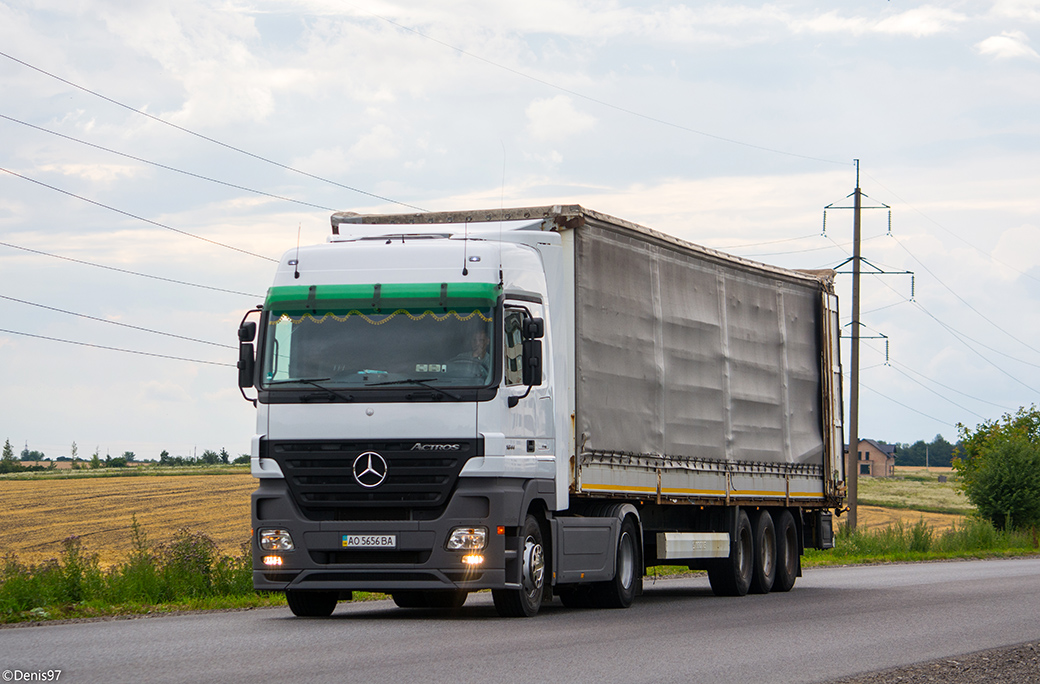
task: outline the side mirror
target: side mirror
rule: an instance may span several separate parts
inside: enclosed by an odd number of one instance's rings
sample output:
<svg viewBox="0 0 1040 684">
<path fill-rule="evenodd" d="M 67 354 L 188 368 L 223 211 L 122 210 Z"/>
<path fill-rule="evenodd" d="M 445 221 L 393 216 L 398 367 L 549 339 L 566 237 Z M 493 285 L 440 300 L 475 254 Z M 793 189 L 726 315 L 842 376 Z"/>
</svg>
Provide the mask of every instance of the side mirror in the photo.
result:
<svg viewBox="0 0 1040 684">
<path fill-rule="evenodd" d="M 524 317 L 522 324 L 522 337 L 527 340 L 541 339 L 544 334 L 544 320 L 541 318 L 530 318 Z"/>
<path fill-rule="evenodd" d="M 535 339 L 527 339 L 523 341 L 523 348 L 522 383 L 528 386 L 536 386 L 542 384 L 542 344 L 541 340 Z"/>
<path fill-rule="evenodd" d="M 239 329 L 238 334 L 240 342 L 251 342 L 255 339 L 257 326 L 255 322 L 251 321 L 247 321 L 242 323 Z"/>
<path fill-rule="evenodd" d="M 242 342 L 239 347 L 239 359 L 237 363 L 239 388 L 244 388 L 253 387 L 254 383 L 253 379 L 255 368 L 255 361 L 253 345 L 251 342 Z"/>
<path fill-rule="evenodd" d="M 254 387 L 255 359 L 254 346 L 253 342 L 257 332 L 257 324 L 253 321 L 243 320 L 238 330 L 239 344 L 239 358 L 237 363 L 238 373 L 238 382 L 240 389 Z M 255 309 L 245 314 L 248 316 L 259 309 Z M 246 397 L 250 401 L 255 401 Z"/>
</svg>

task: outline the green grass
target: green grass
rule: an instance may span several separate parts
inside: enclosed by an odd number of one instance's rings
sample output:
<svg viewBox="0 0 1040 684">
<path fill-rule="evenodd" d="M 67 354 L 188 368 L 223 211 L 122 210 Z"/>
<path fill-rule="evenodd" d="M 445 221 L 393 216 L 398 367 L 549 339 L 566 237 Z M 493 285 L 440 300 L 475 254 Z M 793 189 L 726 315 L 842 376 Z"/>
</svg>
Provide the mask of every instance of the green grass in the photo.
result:
<svg viewBox="0 0 1040 684">
<path fill-rule="evenodd" d="M 998 531 L 987 521 L 971 516 L 962 524 L 940 532 L 935 531 L 922 520 L 912 525 L 901 523 L 880 529 L 850 533 L 846 526 L 841 526 L 836 534 L 834 550 L 807 550 L 803 560 L 803 567 L 902 561 L 917 561 L 962 558 L 988 558 L 1040 554 L 1040 541 L 1037 530 Z"/>
<path fill-rule="evenodd" d="M 969 514 L 975 510 L 960 489 L 960 481 L 955 475 L 946 473 L 917 473 L 883 478 L 859 478 L 857 499 L 860 504 L 938 513 Z M 938 482 L 939 475 L 946 475 L 948 482 Z"/>
<path fill-rule="evenodd" d="M 64 540 L 60 557 L 37 565 L 25 565 L 9 554 L 0 561 L 0 624 L 35 621 L 176 612 L 190 610 L 237 609 L 286 605 L 283 594 L 258 592 L 252 587 L 252 567 L 248 544 L 236 555 L 218 554 L 216 544 L 204 534 L 184 529 L 177 532 L 173 539 L 153 546 L 149 544 L 135 519 L 131 528 L 132 550 L 120 564 L 107 569 L 101 568 L 96 554 L 89 554 L 77 536 Z M 381 593 L 354 592 L 353 600 L 375 600 L 387 597 Z"/>
</svg>

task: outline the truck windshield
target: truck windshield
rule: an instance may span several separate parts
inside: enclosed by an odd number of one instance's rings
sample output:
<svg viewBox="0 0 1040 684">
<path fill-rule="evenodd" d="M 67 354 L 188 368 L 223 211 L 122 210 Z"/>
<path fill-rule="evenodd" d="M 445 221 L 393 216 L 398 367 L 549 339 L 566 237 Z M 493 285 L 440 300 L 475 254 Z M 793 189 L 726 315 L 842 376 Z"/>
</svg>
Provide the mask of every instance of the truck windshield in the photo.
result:
<svg viewBox="0 0 1040 684">
<path fill-rule="evenodd" d="M 479 284 L 475 292 L 470 284 L 452 286 L 438 284 L 418 286 L 331 286 L 272 288 L 268 301 L 261 376 L 262 386 L 296 389 L 319 383 L 324 387 L 341 388 L 387 387 L 412 385 L 440 387 L 487 387 L 494 378 L 493 331 L 498 294 L 496 286 Z"/>
</svg>

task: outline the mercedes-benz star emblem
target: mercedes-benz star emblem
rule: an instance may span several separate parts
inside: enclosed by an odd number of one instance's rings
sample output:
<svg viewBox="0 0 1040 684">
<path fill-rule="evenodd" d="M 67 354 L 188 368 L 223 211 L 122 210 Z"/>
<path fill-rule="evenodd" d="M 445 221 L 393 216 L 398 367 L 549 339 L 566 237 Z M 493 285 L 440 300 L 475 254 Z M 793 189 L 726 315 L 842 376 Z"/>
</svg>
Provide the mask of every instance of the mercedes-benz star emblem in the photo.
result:
<svg viewBox="0 0 1040 684">
<path fill-rule="evenodd" d="M 353 464 L 353 474 L 355 479 L 363 488 L 375 488 L 382 484 L 386 479 L 388 467 L 384 458 L 376 452 L 369 451 L 361 454 L 356 458 Z"/>
</svg>

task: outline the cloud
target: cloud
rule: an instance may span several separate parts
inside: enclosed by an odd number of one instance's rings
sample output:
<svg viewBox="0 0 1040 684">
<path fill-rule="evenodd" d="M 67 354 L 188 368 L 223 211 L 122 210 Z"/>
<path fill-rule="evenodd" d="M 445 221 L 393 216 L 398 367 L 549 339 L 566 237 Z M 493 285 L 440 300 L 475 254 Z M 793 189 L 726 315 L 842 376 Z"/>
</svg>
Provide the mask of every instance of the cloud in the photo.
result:
<svg viewBox="0 0 1040 684">
<path fill-rule="evenodd" d="M 66 176 L 71 176 L 98 183 L 110 183 L 121 178 L 130 178 L 139 175 L 140 168 L 136 166 L 112 164 L 94 164 L 69 163 L 65 164 L 41 164 L 36 167 L 43 171 L 59 173 Z"/>
<path fill-rule="evenodd" d="M 141 385 L 142 400 L 156 402 L 179 402 L 191 400 L 191 396 L 185 388 L 172 382 L 149 381 Z"/>
<path fill-rule="evenodd" d="M 348 159 L 365 161 L 388 160 L 397 157 L 400 153 L 398 141 L 398 137 L 390 127 L 384 124 L 377 124 L 360 138 L 350 149 L 348 153 Z"/>
<path fill-rule="evenodd" d="M 525 113 L 528 121 L 527 130 L 530 136 L 536 140 L 546 142 L 560 142 L 591 129 L 595 126 L 597 121 L 595 117 L 578 111 L 574 106 L 570 98 L 564 95 L 559 95 L 552 98 L 535 100 L 526 108 Z"/>
<path fill-rule="evenodd" d="M 1024 32 L 1016 31 L 1004 31 L 1000 36 L 992 36 L 975 45 L 976 52 L 984 56 L 989 56 L 995 59 L 1007 59 L 1021 57 L 1032 59 L 1040 59 L 1040 54 L 1026 44 L 1030 41 Z"/>
<path fill-rule="evenodd" d="M 1040 228 L 1028 224 L 1005 230 L 1001 235 L 992 253 L 993 259 L 1000 264 L 994 267 L 999 277 L 1007 280 L 1017 280 L 1020 275 L 1040 266 Z"/>
<path fill-rule="evenodd" d="M 966 22 L 967 16 L 941 8 L 929 6 L 922 6 L 884 19 L 876 24 L 874 30 L 881 33 L 919 37 L 929 36 L 945 32 L 950 29 L 951 25 Z"/>
<path fill-rule="evenodd" d="M 991 12 L 995 16 L 1040 22 L 1040 7 L 1035 0 L 997 0 L 993 5 Z"/>
</svg>

